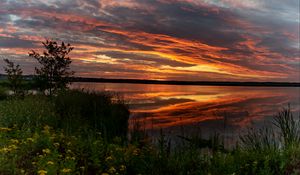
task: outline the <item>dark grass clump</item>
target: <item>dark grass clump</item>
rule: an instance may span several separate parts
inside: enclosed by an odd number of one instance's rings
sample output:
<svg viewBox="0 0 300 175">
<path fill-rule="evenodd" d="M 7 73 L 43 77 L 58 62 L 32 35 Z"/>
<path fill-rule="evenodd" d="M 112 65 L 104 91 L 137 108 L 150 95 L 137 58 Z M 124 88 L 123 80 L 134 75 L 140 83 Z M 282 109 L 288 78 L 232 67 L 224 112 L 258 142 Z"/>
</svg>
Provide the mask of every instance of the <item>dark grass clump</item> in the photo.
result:
<svg viewBox="0 0 300 175">
<path fill-rule="evenodd" d="M 8 96 L 7 91 L 8 90 L 0 85 L 0 101 L 3 100 L 5 100 Z"/>
<path fill-rule="evenodd" d="M 273 151 L 279 148 L 279 144 L 276 137 L 274 132 L 272 128 L 267 128 L 266 127 L 256 130 L 252 128 L 248 129 L 247 133 L 244 135 L 240 137 L 240 143 L 243 149 L 250 151 L 260 152 L 269 151 Z"/>
<path fill-rule="evenodd" d="M 290 106 L 287 107 L 289 108 L 285 108 L 282 110 L 275 116 L 273 124 L 280 130 L 280 141 L 283 142 L 282 145 L 287 146 L 289 146 L 293 144 L 299 145 L 300 143 L 300 116 L 296 117 L 295 117 L 291 111 Z"/>
<path fill-rule="evenodd" d="M 69 90 L 60 92 L 57 96 L 53 98 L 53 102 L 55 106 L 55 110 L 57 114 L 60 118 L 62 127 L 66 128 L 72 132 L 72 129 L 76 129 L 80 128 L 84 129 L 88 128 L 93 130 L 96 132 L 101 132 L 103 137 L 108 139 L 116 137 L 126 137 L 127 133 L 129 114 L 130 114 L 127 106 L 122 99 L 115 94 L 107 92 L 91 92 L 80 90 Z M 78 126 L 77 128 L 73 125 Z"/>
<path fill-rule="evenodd" d="M 256 130 L 252 128 L 248 129 L 247 133 L 240 137 L 242 147 L 248 150 L 261 152 L 267 150 L 274 150 L 281 149 L 281 147 L 288 147 L 292 145 L 300 145 L 300 117 L 295 117 L 292 112 L 289 105 L 287 108 L 284 108 L 275 115 L 272 122 L 273 126 L 266 127 Z"/>
</svg>

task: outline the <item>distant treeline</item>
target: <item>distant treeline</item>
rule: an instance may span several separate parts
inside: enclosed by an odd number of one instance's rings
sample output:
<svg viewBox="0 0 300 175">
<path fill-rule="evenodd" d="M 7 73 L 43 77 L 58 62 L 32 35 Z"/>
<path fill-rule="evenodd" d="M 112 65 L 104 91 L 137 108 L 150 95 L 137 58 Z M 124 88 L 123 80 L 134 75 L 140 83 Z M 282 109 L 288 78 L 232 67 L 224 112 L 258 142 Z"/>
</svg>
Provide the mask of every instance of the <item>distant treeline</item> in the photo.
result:
<svg viewBox="0 0 300 175">
<path fill-rule="evenodd" d="M 69 79 L 72 82 L 84 82 L 115 83 L 120 83 L 141 84 L 156 84 L 177 85 L 196 85 L 217 86 L 254 86 L 279 87 L 300 87 L 300 82 L 232 82 L 212 81 L 185 81 L 165 80 L 151 80 L 131 79 L 118 79 L 98 78 L 74 77 L 73 77 Z M 23 76 L 25 80 L 32 80 L 34 76 L 32 75 L 25 75 Z M 5 79 L 6 75 L 0 74 L 0 81 L 1 79 Z"/>
<path fill-rule="evenodd" d="M 230 82 L 210 81 L 182 81 L 162 80 L 150 80 L 130 79 L 116 79 L 96 78 L 88 78 L 78 77 L 74 77 L 70 80 L 73 82 L 98 82 L 117 83 L 121 83 L 142 84 L 157 84 L 178 85 L 198 85 L 219 86 L 260 86 L 279 87 L 300 87 L 300 82 Z"/>
</svg>

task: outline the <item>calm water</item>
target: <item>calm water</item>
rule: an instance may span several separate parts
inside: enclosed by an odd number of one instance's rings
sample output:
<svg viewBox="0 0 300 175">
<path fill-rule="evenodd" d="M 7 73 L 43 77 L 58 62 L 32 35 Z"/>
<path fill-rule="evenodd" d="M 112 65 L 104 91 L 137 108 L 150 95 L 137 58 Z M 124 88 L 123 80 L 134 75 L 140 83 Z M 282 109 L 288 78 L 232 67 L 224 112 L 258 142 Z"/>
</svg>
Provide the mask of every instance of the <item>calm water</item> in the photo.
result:
<svg viewBox="0 0 300 175">
<path fill-rule="evenodd" d="M 201 132 L 202 136 L 205 137 L 215 132 L 221 133 L 228 138 L 234 138 L 247 128 L 252 127 L 260 127 L 264 125 L 270 126 L 270 122 L 273 116 L 282 108 L 290 104 L 293 111 L 298 114 L 300 107 L 300 88 L 256 87 L 230 87 L 208 86 L 192 86 L 168 85 L 123 84 L 102 83 L 74 83 L 72 87 L 100 91 L 112 91 L 119 92 L 129 104 L 132 113 L 131 120 L 140 121 L 145 129 L 151 134 L 155 135 L 162 129 L 171 135 L 183 135 L 197 133 Z"/>
</svg>

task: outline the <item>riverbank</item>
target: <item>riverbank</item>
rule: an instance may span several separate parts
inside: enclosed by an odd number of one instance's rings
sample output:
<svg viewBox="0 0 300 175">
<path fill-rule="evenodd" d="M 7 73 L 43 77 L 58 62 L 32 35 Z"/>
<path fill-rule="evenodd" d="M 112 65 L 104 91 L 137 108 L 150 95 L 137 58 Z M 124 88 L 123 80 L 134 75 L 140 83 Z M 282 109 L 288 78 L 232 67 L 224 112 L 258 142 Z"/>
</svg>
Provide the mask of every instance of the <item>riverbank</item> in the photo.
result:
<svg viewBox="0 0 300 175">
<path fill-rule="evenodd" d="M 0 101 L 0 174 L 122 174 L 236 174 L 297 174 L 300 170 L 300 144 L 299 123 L 288 109 L 283 110 L 274 117 L 274 121 L 280 133 L 276 133 L 269 128 L 258 130 L 251 130 L 242 137 L 238 145 L 232 150 L 225 150 L 220 138 L 216 134 L 206 141 L 199 137 L 189 138 L 184 138 L 181 144 L 174 147 L 162 131 L 154 145 L 146 133 L 139 129 L 138 123 L 129 134 L 127 129 L 128 125 L 129 110 L 123 99 L 119 98 L 112 93 L 102 93 L 86 92 L 75 90 L 67 90 L 54 97 L 48 97 L 40 94 L 36 95 L 30 95 L 20 98 L 8 97 Z M 129 140 L 127 134 L 131 135 Z"/>
</svg>

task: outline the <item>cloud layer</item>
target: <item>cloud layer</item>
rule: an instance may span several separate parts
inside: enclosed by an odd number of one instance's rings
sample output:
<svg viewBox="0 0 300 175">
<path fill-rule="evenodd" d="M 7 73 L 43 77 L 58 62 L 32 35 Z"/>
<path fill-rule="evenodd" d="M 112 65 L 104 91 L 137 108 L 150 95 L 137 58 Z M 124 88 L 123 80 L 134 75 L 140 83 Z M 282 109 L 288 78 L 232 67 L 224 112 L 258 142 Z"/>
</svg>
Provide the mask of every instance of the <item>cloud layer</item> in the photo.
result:
<svg viewBox="0 0 300 175">
<path fill-rule="evenodd" d="M 23 66 L 26 73 L 32 73 L 35 61 L 28 57 L 28 51 L 32 49 L 41 50 L 41 42 L 46 38 L 50 38 L 71 43 L 75 48 L 71 56 L 74 60 L 73 68 L 79 76 L 113 78 L 166 79 L 170 80 L 257 81 L 300 81 L 299 32 L 299 0 L 251 0 L 247 1 L 239 0 L 131 0 L 114 1 L 108 0 L 26 0 L 22 1 L 12 0 L 1 0 L 0 5 L 0 56 L 10 58 Z"/>
</svg>

